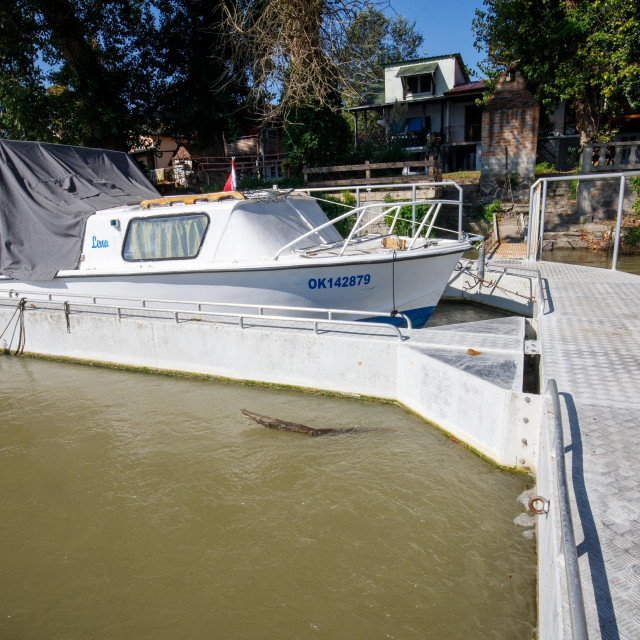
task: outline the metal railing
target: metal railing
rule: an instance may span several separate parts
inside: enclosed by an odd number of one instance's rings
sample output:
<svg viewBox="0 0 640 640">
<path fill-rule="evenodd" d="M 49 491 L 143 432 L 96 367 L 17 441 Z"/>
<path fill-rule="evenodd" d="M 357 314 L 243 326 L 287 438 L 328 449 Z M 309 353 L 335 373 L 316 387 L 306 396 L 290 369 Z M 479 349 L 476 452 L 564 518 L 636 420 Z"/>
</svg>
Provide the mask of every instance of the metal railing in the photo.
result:
<svg viewBox="0 0 640 640">
<path fill-rule="evenodd" d="M 458 200 L 444 200 L 432 199 L 424 200 L 425 203 L 434 203 L 449 204 L 458 207 L 458 228 L 457 232 L 458 240 L 462 240 L 463 234 L 462 228 L 463 220 L 463 188 L 454 181 L 442 181 L 440 182 L 419 182 L 403 184 L 371 184 L 354 186 L 348 191 L 355 191 L 356 199 L 356 208 L 351 211 L 358 211 L 361 207 L 361 197 L 363 193 L 369 193 L 382 190 L 387 193 L 393 190 L 404 190 L 411 189 L 412 195 L 411 200 L 404 203 L 392 203 L 412 207 L 412 216 L 410 221 L 412 225 L 412 234 L 415 234 L 416 226 L 416 206 L 424 201 L 417 199 L 418 189 L 426 189 L 452 186 L 458 191 Z M 306 188 L 295 189 L 297 193 L 305 193 L 310 196 L 314 193 L 328 193 L 335 192 L 340 193 L 345 191 L 345 187 L 324 187 Z M 385 202 L 380 202 L 376 206 L 384 206 Z M 348 208 L 351 205 L 342 205 Z M 339 221 L 335 218 L 332 222 Z M 342 204 L 333 202 L 331 204 Z"/>
<path fill-rule="evenodd" d="M 418 227 L 414 232 L 405 251 L 412 251 L 427 222 L 430 223 L 425 235 L 425 241 L 429 238 L 433 228 L 456 235 L 456 230 L 433 226 L 442 204 L 457 204 L 457 201 L 441 200 L 436 199 L 401 202 L 387 208 L 378 203 L 366 205 L 346 212 L 329 221 L 310 230 L 280 248 L 274 256 L 274 260 L 278 260 L 281 254 L 307 238 L 318 233 L 327 228 L 333 226 L 344 219 L 355 216 L 356 220 L 347 238 L 343 241 L 327 245 L 322 249 L 337 249 L 339 246 L 338 257 L 342 257 L 348 247 L 362 241 L 360 237 L 361 233 L 368 227 L 381 219 L 393 216 L 388 235 L 392 235 L 399 220 L 413 223 L 413 219 L 404 218 L 400 216 L 402 207 L 428 204 L 431 205 Z M 385 209 L 363 224 L 363 219 L 366 213 L 372 209 Z M 315 246 L 311 249 L 314 254 L 322 250 Z"/>
<path fill-rule="evenodd" d="M 579 569 L 575 537 L 570 505 L 568 486 L 566 474 L 565 451 L 559 395 L 555 379 L 549 379 L 546 395 L 552 401 L 553 411 L 553 430 L 554 456 L 556 460 L 559 503 L 559 510 L 562 538 L 562 548 L 565 561 L 568 600 L 570 615 L 572 636 L 574 640 L 588 640 L 585 608 Z"/>
<path fill-rule="evenodd" d="M 534 182 L 530 189 L 529 208 L 529 227 L 527 237 L 526 259 L 530 261 L 537 261 L 541 259 L 543 246 L 546 206 L 549 182 L 601 180 L 610 179 L 619 179 L 618 201 L 613 256 L 611 269 L 616 270 L 619 251 L 624 199 L 625 181 L 627 177 L 640 176 L 640 171 L 592 174 L 583 174 L 567 176 L 554 176 L 540 178 Z"/>
<path fill-rule="evenodd" d="M 363 330 L 374 327 L 392 330 L 400 340 L 404 339 L 399 327 L 393 324 L 363 319 L 373 317 L 403 318 L 407 330 L 413 330 L 412 321 L 406 314 L 380 311 L 289 306 L 283 305 L 271 305 L 228 302 L 212 302 L 97 295 L 65 293 L 50 291 L 35 292 L 12 289 L 0 289 L 0 296 L 6 295 L 6 299 L 18 302 L 23 299 L 33 302 L 44 302 L 61 305 L 61 310 L 65 311 L 65 305 L 74 304 L 85 307 L 89 306 L 95 309 L 113 309 L 119 319 L 123 313 L 134 311 L 147 312 L 152 311 L 169 313 L 177 324 L 180 320 L 181 314 L 196 314 L 211 318 L 237 318 L 240 327 L 244 329 L 244 320 L 268 320 L 302 322 L 312 324 L 316 335 L 319 331 L 320 323 L 341 326 L 356 326 Z M 313 314 L 326 314 L 326 318 L 311 318 L 298 315 L 265 315 L 266 310 Z M 232 309 L 248 309 L 256 312 L 250 313 L 215 311 L 204 311 L 204 307 L 218 307 Z M 333 316 L 357 315 L 363 318 L 356 320 L 338 320 Z M 165 305 L 191 305 L 193 309 L 177 309 L 165 306 L 156 306 L 160 304 Z M 97 301 L 115 301 L 125 304 L 102 304 Z M 138 303 L 138 306 L 126 303 Z"/>
</svg>

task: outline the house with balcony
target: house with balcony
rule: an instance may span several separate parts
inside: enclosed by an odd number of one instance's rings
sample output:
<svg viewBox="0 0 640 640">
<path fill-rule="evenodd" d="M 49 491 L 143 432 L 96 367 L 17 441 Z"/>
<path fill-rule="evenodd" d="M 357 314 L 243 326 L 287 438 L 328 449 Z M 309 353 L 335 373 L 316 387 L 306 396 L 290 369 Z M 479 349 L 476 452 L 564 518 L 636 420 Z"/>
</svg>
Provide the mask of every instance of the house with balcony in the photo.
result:
<svg viewBox="0 0 640 640">
<path fill-rule="evenodd" d="M 399 141 L 411 153 L 419 158 L 434 146 L 440 149 L 440 161 L 446 171 L 475 170 L 480 168 L 482 109 L 475 104 L 485 89 L 483 81 L 470 81 L 459 52 L 447 55 L 395 62 L 384 66 L 384 81 L 372 87 L 371 91 L 364 96 L 360 104 L 346 109 L 354 116 L 355 146 L 369 139 L 378 140 L 384 139 L 387 143 Z"/>
</svg>

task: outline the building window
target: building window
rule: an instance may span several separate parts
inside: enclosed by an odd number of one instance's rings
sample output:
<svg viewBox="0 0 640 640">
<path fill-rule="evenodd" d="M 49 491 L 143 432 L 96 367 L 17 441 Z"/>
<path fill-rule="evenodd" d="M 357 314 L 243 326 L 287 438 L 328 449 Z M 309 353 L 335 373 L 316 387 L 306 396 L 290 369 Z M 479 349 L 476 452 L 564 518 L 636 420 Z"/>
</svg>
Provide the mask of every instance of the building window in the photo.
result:
<svg viewBox="0 0 640 640">
<path fill-rule="evenodd" d="M 166 260 L 175 259 L 195 258 L 198 254 L 209 223 L 209 218 L 206 214 L 179 215 L 133 219 L 129 224 L 123 250 L 123 258 L 128 261 Z"/>
<path fill-rule="evenodd" d="M 410 95 L 419 94 L 433 94 L 433 74 L 424 74 L 420 75 L 407 76 L 404 79 L 405 98 Z"/>
</svg>

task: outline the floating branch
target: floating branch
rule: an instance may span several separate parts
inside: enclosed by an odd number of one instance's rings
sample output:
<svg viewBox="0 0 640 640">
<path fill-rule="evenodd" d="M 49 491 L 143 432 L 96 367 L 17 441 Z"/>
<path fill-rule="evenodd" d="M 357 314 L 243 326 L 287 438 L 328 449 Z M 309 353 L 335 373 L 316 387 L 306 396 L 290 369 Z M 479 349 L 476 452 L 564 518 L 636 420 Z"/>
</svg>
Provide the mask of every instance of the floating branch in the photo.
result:
<svg viewBox="0 0 640 640">
<path fill-rule="evenodd" d="M 265 416 L 243 409 L 241 411 L 242 415 L 265 427 L 278 430 L 302 433 L 313 437 L 325 435 L 334 435 L 348 433 L 355 431 L 355 428 L 340 428 L 342 429 L 326 428 L 319 429 L 309 427 L 305 425 L 281 420 L 276 418 L 272 418 Z"/>
</svg>

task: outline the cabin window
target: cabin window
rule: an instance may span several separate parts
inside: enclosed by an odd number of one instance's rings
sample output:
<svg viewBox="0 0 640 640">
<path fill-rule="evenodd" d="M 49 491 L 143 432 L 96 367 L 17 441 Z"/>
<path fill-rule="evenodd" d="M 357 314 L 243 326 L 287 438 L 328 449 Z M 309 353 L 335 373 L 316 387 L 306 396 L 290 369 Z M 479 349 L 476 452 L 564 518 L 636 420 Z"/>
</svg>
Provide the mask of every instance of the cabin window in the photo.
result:
<svg viewBox="0 0 640 640">
<path fill-rule="evenodd" d="M 192 214 L 190 215 L 180 215 L 133 219 L 129 224 L 123 250 L 123 258 L 128 261 L 162 260 L 195 258 L 198 254 L 209 223 L 209 217 L 204 214 Z"/>
</svg>

